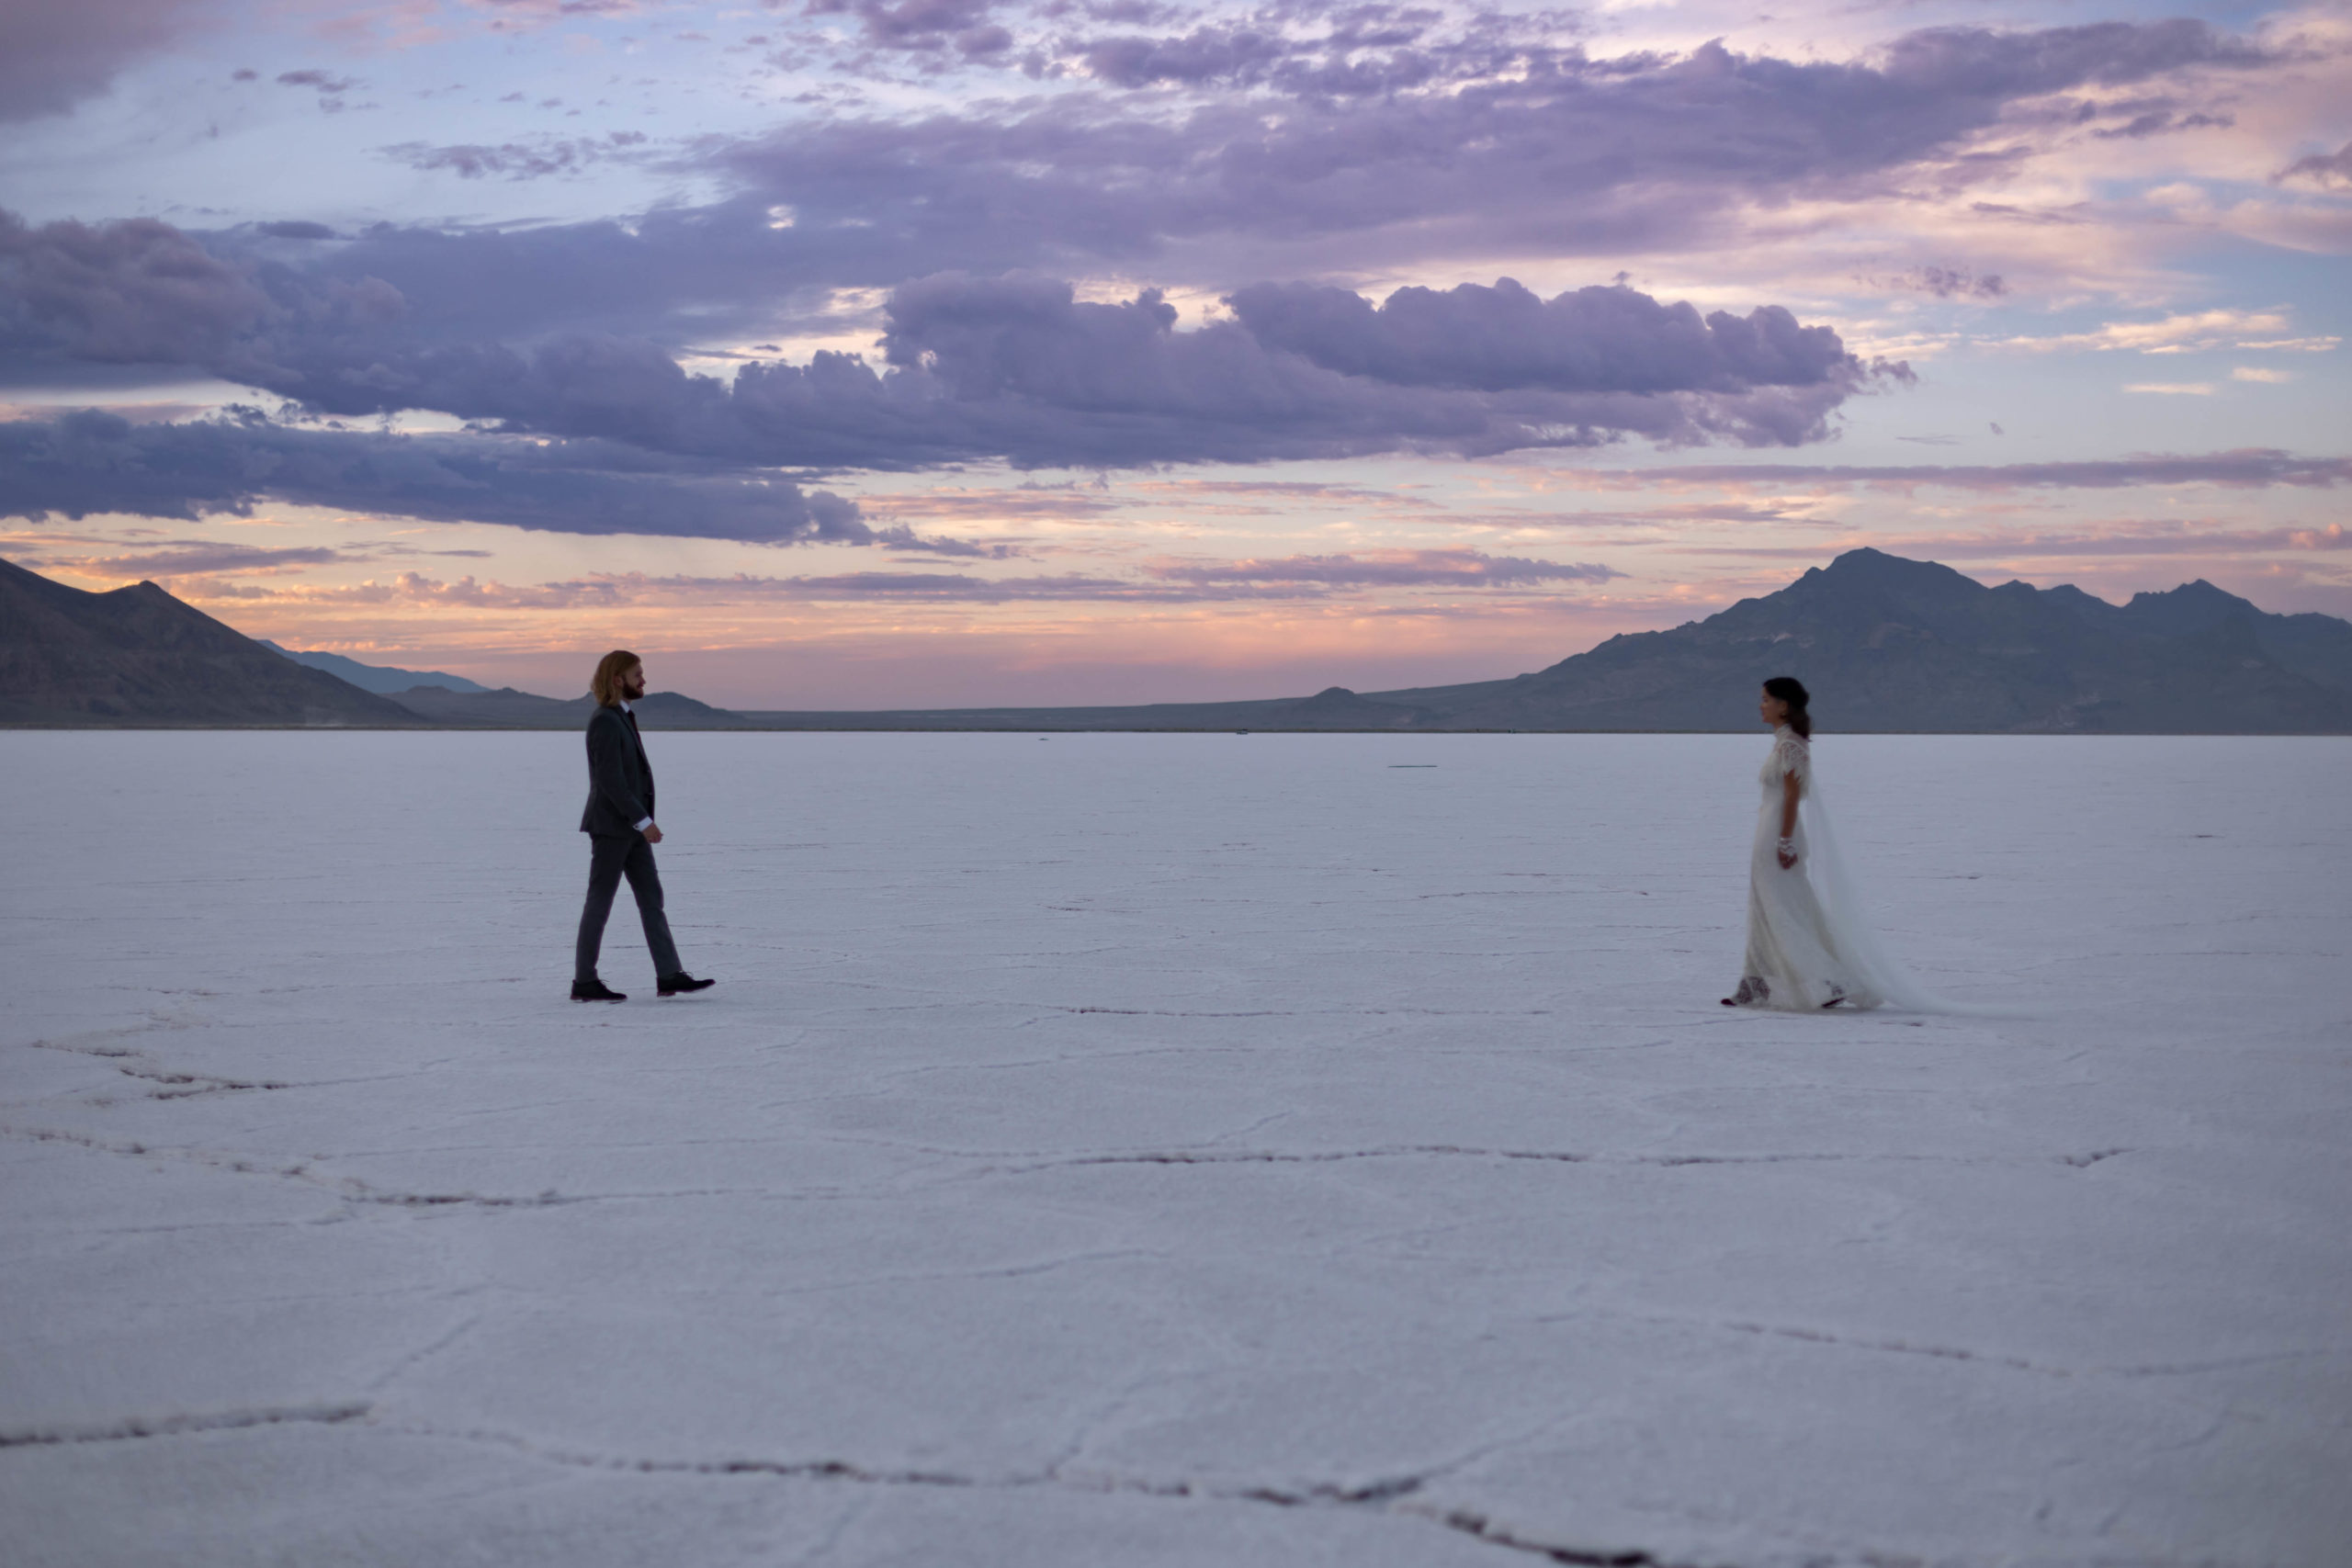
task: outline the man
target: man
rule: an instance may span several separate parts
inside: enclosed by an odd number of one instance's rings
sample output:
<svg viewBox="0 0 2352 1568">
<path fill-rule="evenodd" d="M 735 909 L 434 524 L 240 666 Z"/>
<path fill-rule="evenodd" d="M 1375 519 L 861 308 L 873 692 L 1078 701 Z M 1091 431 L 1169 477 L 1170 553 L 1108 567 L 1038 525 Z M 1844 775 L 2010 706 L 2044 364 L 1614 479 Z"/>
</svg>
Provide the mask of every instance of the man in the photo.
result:
<svg viewBox="0 0 2352 1568">
<path fill-rule="evenodd" d="M 626 875 L 635 897 L 656 971 L 658 995 L 665 998 L 707 988 L 716 981 L 695 978 L 683 970 L 663 910 L 663 896 L 650 847 L 664 837 L 654 819 L 655 783 L 630 705 L 647 691 L 642 662 L 631 652 L 615 649 L 599 661 L 591 684 L 597 705 L 585 728 L 591 791 L 580 828 L 592 838 L 592 865 L 587 897 L 578 932 L 571 1000 L 623 1002 L 627 997 L 605 987 L 596 974 L 602 937 L 621 879 Z"/>
</svg>

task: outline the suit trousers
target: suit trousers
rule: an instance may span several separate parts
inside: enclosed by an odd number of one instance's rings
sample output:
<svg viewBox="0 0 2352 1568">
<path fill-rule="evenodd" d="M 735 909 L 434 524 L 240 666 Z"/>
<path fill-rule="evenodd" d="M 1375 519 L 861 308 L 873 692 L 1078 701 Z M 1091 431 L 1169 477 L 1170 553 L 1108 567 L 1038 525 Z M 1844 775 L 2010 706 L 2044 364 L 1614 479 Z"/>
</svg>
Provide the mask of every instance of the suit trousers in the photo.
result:
<svg viewBox="0 0 2352 1568">
<path fill-rule="evenodd" d="M 683 968 L 666 919 L 662 891 L 651 846 L 639 832 L 624 835 L 591 835 L 592 863 L 587 897 L 576 939 L 575 981 L 595 980 L 604 931 L 622 878 L 626 875 L 634 895 L 658 979 L 680 973 Z"/>
</svg>

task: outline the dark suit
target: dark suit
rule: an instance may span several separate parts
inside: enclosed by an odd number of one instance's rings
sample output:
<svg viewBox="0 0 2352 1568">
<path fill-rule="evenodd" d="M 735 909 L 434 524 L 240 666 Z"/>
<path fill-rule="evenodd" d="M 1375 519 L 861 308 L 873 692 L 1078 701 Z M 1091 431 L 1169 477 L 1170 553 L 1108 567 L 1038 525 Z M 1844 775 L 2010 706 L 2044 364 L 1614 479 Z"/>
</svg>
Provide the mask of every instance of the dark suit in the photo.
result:
<svg viewBox="0 0 2352 1568">
<path fill-rule="evenodd" d="M 586 744 L 591 789 L 579 829 L 592 837 L 591 877 L 576 943 L 574 981 L 595 980 L 603 934 L 620 882 L 625 875 L 636 899 L 658 979 L 680 973 L 683 968 L 664 914 L 663 897 L 651 847 L 638 826 L 654 816 L 654 777 L 633 716 L 616 706 L 599 706 L 587 721 Z"/>
</svg>

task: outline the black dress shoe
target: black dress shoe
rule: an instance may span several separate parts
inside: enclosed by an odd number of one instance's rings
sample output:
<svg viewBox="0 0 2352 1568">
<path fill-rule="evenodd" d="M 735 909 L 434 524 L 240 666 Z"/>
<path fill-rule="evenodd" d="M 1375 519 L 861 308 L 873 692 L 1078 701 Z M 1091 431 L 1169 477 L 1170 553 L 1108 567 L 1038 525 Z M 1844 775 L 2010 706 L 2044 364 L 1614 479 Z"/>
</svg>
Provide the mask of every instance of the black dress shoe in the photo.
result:
<svg viewBox="0 0 2352 1568">
<path fill-rule="evenodd" d="M 589 1001 L 620 1002 L 627 999 L 626 995 L 610 989 L 599 978 L 586 981 L 574 981 L 571 992 L 571 999 L 577 1002 Z"/>
<path fill-rule="evenodd" d="M 710 987 L 716 983 L 714 979 L 695 977 L 684 971 L 670 976 L 660 977 L 657 982 L 658 995 L 665 998 L 683 993 L 697 991 Z"/>
</svg>

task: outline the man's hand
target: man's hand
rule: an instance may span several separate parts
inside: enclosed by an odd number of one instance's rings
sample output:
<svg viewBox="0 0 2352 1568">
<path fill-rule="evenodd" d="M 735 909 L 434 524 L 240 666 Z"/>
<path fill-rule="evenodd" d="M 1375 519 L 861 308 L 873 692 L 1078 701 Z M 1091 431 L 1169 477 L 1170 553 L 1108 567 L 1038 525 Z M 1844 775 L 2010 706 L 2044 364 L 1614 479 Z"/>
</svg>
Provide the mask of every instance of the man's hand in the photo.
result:
<svg viewBox="0 0 2352 1568">
<path fill-rule="evenodd" d="M 650 844 L 657 844 L 663 840 L 663 833 L 657 824 L 649 824 L 642 831 L 644 839 Z"/>
</svg>

